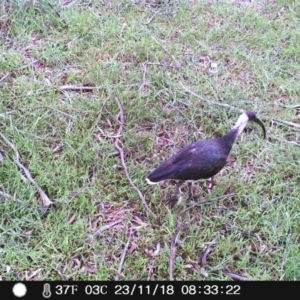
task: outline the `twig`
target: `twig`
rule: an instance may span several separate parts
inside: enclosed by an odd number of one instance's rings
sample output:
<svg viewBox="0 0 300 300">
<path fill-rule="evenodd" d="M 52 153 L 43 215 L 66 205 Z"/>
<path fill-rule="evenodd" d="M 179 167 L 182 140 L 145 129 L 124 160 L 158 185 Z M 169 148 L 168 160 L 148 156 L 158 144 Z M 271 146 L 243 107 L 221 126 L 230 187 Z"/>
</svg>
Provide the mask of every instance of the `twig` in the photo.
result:
<svg viewBox="0 0 300 300">
<path fill-rule="evenodd" d="M 8 115 L 9 116 L 14 114 L 18 112 L 14 110 L 10 111 L 8 111 L 4 113 L 0 113 L 0 117 L 6 117 Z"/>
<path fill-rule="evenodd" d="M 220 200 L 221 199 L 227 198 L 231 197 L 235 195 L 235 193 L 230 193 L 230 194 L 219 196 L 213 199 L 209 200 L 201 200 L 193 204 L 187 208 L 181 211 L 180 214 L 182 215 L 187 211 L 196 206 L 197 206 L 208 203 L 209 201 L 209 203 Z"/>
<path fill-rule="evenodd" d="M 94 237 L 98 235 L 103 231 L 107 230 L 111 228 L 117 224 L 124 221 L 124 219 L 120 219 L 122 220 L 118 220 L 114 222 L 112 222 L 103 226 L 96 231 L 91 237 Z"/>
<path fill-rule="evenodd" d="M 120 113 L 119 118 L 120 116 L 120 126 L 118 130 L 116 135 L 117 137 L 114 144 L 115 148 L 119 151 L 120 156 L 122 165 L 127 178 L 133 188 L 138 194 L 143 204 L 148 211 L 156 218 L 156 216 L 151 210 L 147 204 L 145 199 L 141 192 L 135 185 L 131 179 L 128 172 L 125 161 L 123 149 L 119 146 L 119 135 L 120 137 L 124 126 L 124 113 L 123 108 L 120 102 L 116 96 L 115 100 L 119 108 Z"/>
<path fill-rule="evenodd" d="M 210 244 L 205 250 L 202 255 L 201 260 L 202 265 L 205 266 L 207 263 L 207 259 L 206 261 L 207 256 L 213 249 L 218 240 L 219 237 L 217 235 L 212 241 Z"/>
<path fill-rule="evenodd" d="M 0 82 L 3 82 L 4 81 L 9 77 L 10 73 L 9 72 L 3 76 L 0 80 Z"/>
<path fill-rule="evenodd" d="M 61 114 L 73 119 L 76 119 L 76 117 L 72 116 L 74 115 L 68 114 L 60 110 L 50 106 L 44 105 L 46 106 L 36 106 L 35 109 L 44 109 L 44 108 L 52 110 L 56 112 L 61 113 Z"/>
<path fill-rule="evenodd" d="M 14 145 L 0 132 L 0 136 L 6 143 L 15 153 L 16 158 L 13 158 L 14 162 L 23 170 L 25 174 L 27 179 L 36 187 L 42 199 L 44 207 L 47 207 L 53 203 L 46 194 L 38 185 L 32 177 L 29 171 L 25 166 L 20 163 L 20 156 Z"/>
<path fill-rule="evenodd" d="M 179 212 L 177 220 L 175 232 L 173 235 L 171 243 L 170 257 L 169 264 L 169 274 L 170 280 L 174 280 L 174 262 L 176 251 L 176 242 L 178 237 L 181 230 L 182 218 L 185 212 L 196 206 L 197 206 L 219 200 L 221 199 L 230 197 L 234 195 L 234 193 L 233 193 L 225 195 L 221 196 L 220 196 L 208 201 L 206 200 L 202 200 L 197 202 L 185 209 Z"/>
<path fill-rule="evenodd" d="M 248 277 L 240 276 L 240 275 L 229 272 L 225 272 L 226 275 L 234 279 L 242 281 L 247 281 L 251 279 L 246 278 Z"/>
<path fill-rule="evenodd" d="M 147 65 L 148 65 L 147 63 L 143 63 L 143 82 L 141 86 L 141 89 L 145 89 L 146 85 L 147 85 L 146 80 Z"/>
<path fill-rule="evenodd" d="M 228 223 L 227 223 L 224 224 L 226 234 L 227 233 L 235 232 L 238 233 L 243 237 L 248 239 L 253 238 L 258 238 L 262 240 L 266 240 L 268 239 L 264 236 L 257 236 L 256 233 L 246 232 L 241 231 L 236 228 L 237 227 L 232 226 Z"/>
<path fill-rule="evenodd" d="M 175 68 L 175 67 L 168 64 L 164 64 L 152 62 L 147 62 L 147 65 L 162 66 L 160 67 L 169 68 Z"/>
<path fill-rule="evenodd" d="M 229 108 L 235 111 L 245 112 L 244 111 L 233 106 L 227 104 L 221 103 L 204 98 L 206 97 L 201 96 L 190 90 L 186 87 L 180 82 L 181 85 L 187 92 L 196 97 L 211 104 L 212 104 L 224 107 Z M 272 121 L 279 124 L 282 124 L 299 129 L 300 129 L 300 125 L 290 122 L 278 119 L 272 119 L 269 121 Z M 263 119 L 268 120 L 267 118 L 263 118 Z"/>
<path fill-rule="evenodd" d="M 148 270 L 148 274 L 147 281 L 150 281 L 152 277 L 153 273 L 154 261 L 152 261 L 148 266 L 149 272 Z"/>
<path fill-rule="evenodd" d="M 78 0 L 69 0 L 71 1 L 67 1 L 62 5 L 60 6 L 63 8 L 68 8 L 75 4 Z"/>
<path fill-rule="evenodd" d="M 282 142 L 294 145 L 300 147 L 300 143 L 299 145 L 298 143 L 294 141 L 290 141 L 283 139 L 278 138 L 274 136 L 272 138 L 281 142 Z"/>
<path fill-rule="evenodd" d="M 284 274 L 285 276 L 284 267 L 286 262 L 287 250 L 287 245 L 290 240 L 291 236 L 291 233 L 287 236 L 286 241 L 286 245 L 283 256 L 281 266 L 281 271 L 282 275 L 280 279 L 280 280 L 284 280 Z"/>
<path fill-rule="evenodd" d="M 296 105 L 290 105 L 292 106 L 279 104 L 279 106 L 286 108 L 295 109 L 296 108 L 300 108 L 300 104 Z"/>
<path fill-rule="evenodd" d="M 21 70 L 26 69 L 26 68 L 39 62 L 41 60 L 37 59 L 35 60 L 34 60 L 26 65 L 23 66 L 17 69 L 17 70 Z"/>
<path fill-rule="evenodd" d="M 155 18 L 155 17 L 160 11 L 161 10 L 157 10 L 152 16 L 148 17 L 147 22 L 141 24 L 146 25 L 147 25 L 151 23 Z"/>
<path fill-rule="evenodd" d="M 300 76 L 295 75 L 292 73 L 288 71 L 281 69 L 280 70 L 280 71 L 289 75 L 292 77 L 293 77 L 298 80 L 300 80 Z"/>
<path fill-rule="evenodd" d="M 181 67 L 181 65 L 177 59 L 167 50 L 167 48 L 160 43 L 151 35 L 150 35 L 153 40 L 159 45 L 160 45 L 167 54 L 169 54 L 174 61 L 176 63 L 177 67 Z"/>
<path fill-rule="evenodd" d="M 98 87 L 86 86 L 70 85 L 64 85 L 66 86 L 62 86 L 58 87 L 59 90 L 68 91 L 89 91 L 97 89 L 98 89 L 102 88 L 100 86 Z"/>
<path fill-rule="evenodd" d="M 3 197 L 6 202 L 9 198 L 12 198 L 12 196 L 4 192 L 0 191 L 0 197 Z"/>
<path fill-rule="evenodd" d="M 209 100 L 202 96 L 201 96 L 190 90 L 186 87 L 180 82 L 181 85 L 187 92 L 196 97 L 211 104 L 217 105 L 223 107 L 229 108 L 235 111 L 238 111 L 242 113 L 245 111 L 240 109 L 239 109 L 235 107 L 225 103 L 220 103 L 215 101 Z"/>
<path fill-rule="evenodd" d="M 170 259 L 169 262 L 169 274 L 170 280 L 174 280 L 174 269 L 176 250 L 176 242 L 178 238 L 181 228 L 182 218 L 180 214 L 179 213 L 177 220 L 176 229 L 171 241 Z"/>
<path fill-rule="evenodd" d="M 17 202 L 22 204 L 23 205 L 24 205 L 24 201 L 21 200 L 16 198 L 17 197 L 8 194 L 4 192 L 0 191 L 0 197 L 3 197 L 4 199 L 4 201 L 6 201 L 10 199 L 13 199 L 14 202 Z M 25 205 L 25 207 L 30 208 L 36 209 L 33 206 L 29 205 Z M 40 212 L 43 213 L 44 215 L 45 213 L 46 212 L 41 209 L 37 209 L 39 213 Z"/>
<path fill-rule="evenodd" d="M 289 126 L 292 127 L 299 129 L 300 129 L 300 125 L 290 122 L 281 120 L 279 119 L 273 119 L 273 121 L 280 124 L 284 124 Z"/>
<path fill-rule="evenodd" d="M 130 229 L 128 240 L 122 253 L 121 258 L 118 269 L 117 273 L 115 277 L 115 280 L 118 281 L 122 270 L 123 265 L 125 260 L 126 254 L 128 250 L 129 246 L 132 233 L 132 229 Z"/>
<path fill-rule="evenodd" d="M 63 22 L 66 27 L 67 25 L 67 24 L 65 20 L 63 19 L 61 19 L 61 17 L 59 13 L 52 5 L 52 3 L 51 5 L 48 1 L 47 3 L 54 12 L 56 15 L 60 20 L 61 21 Z"/>
</svg>

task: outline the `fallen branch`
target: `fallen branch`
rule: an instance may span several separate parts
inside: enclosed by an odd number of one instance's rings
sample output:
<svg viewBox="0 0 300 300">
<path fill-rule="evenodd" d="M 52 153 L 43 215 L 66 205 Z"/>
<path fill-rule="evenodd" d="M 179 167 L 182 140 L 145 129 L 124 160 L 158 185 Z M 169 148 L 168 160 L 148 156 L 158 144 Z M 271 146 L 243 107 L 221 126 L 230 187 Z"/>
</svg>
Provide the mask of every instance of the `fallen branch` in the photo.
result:
<svg viewBox="0 0 300 300">
<path fill-rule="evenodd" d="M 236 274 L 229 272 L 225 272 L 226 275 L 234 279 L 242 281 L 246 281 L 251 280 L 246 277 Z"/>
<path fill-rule="evenodd" d="M 282 275 L 280 279 L 280 280 L 284 280 L 284 274 L 285 276 L 284 267 L 286 262 L 287 252 L 287 247 L 286 245 L 284 252 L 281 264 L 281 271 Z M 289 233 L 286 239 L 286 243 L 287 245 L 290 240 L 291 238 L 291 233 Z"/>
<path fill-rule="evenodd" d="M 13 158 L 14 162 L 22 169 L 25 174 L 26 178 L 36 187 L 42 199 L 44 207 L 47 207 L 53 203 L 46 194 L 38 185 L 32 177 L 29 171 L 24 165 L 20 163 L 20 156 L 14 145 L 0 132 L 0 136 L 6 143 L 15 153 L 16 158 Z"/>
<path fill-rule="evenodd" d="M 4 192 L 0 191 L 0 197 L 4 198 L 4 201 L 6 201 L 10 198 L 12 198 L 12 196 Z"/>
<path fill-rule="evenodd" d="M 115 280 L 118 281 L 121 273 L 122 269 L 125 259 L 129 246 L 132 233 L 132 229 L 130 229 L 129 236 L 126 244 L 121 256 L 121 258 L 118 269 L 117 273 L 115 277 Z"/>
<path fill-rule="evenodd" d="M 159 45 L 160 45 L 167 54 L 170 55 L 170 56 L 174 61 L 176 63 L 177 67 L 181 67 L 181 65 L 177 59 L 167 50 L 167 48 L 160 43 L 151 35 L 149 36 Z"/>
<path fill-rule="evenodd" d="M 147 65 L 149 64 L 145 63 L 143 65 L 143 82 L 141 86 L 141 89 L 144 90 L 147 85 L 146 79 Z"/>
<path fill-rule="evenodd" d="M 141 24 L 146 25 L 147 25 L 151 23 L 155 18 L 155 17 L 159 12 L 160 14 L 160 10 L 157 10 L 152 16 L 148 17 L 147 22 Z"/>
<path fill-rule="evenodd" d="M 201 96 L 190 90 L 186 87 L 180 82 L 181 85 L 187 92 L 196 97 L 211 104 L 217 105 L 223 107 L 229 108 L 235 111 L 238 111 L 242 113 L 245 111 L 240 109 L 239 109 L 235 107 L 225 103 L 221 103 L 214 101 L 208 99 L 202 96 Z"/>
<path fill-rule="evenodd" d="M 271 121 L 273 121 L 273 122 L 286 125 L 294 128 L 300 129 L 300 125 L 290 122 L 278 119 L 275 119 Z"/>
<path fill-rule="evenodd" d="M 68 91 L 85 91 L 83 92 L 91 91 L 96 89 L 100 89 L 102 87 L 98 86 L 100 87 L 85 86 L 71 85 L 64 85 L 66 86 L 62 86 L 58 87 L 59 90 Z"/>
<path fill-rule="evenodd" d="M 0 79 L 0 83 L 4 81 L 9 77 L 10 73 L 9 72 L 7 73 Z"/>
<path fill-rule="evenodd" d="M 279 70 L 284 73 L 285 73 L 298 80 L 300 80 L 300 76 L 295 75 L 291 72 L 281 69 Z"/>
<path fill-rule="evenodd" d="M 202 265 L 205 266 L 207 263 L 207 259 L 206 261 L 207 256 L 213 249 L 218 240 L 218 238 L 220 237 L 216 236 L 205 250 L 202 255 L 201 260 Z"/>
<path fill-rule="evenodd" d="M 296 105 L 290 105 L 292 106 L 288 105 L 285 105 L 279 104 L 279 106 L 290 109 L 293 109 L 300 108 L 300 104 Z"/>
<path fill-rule="evenodd" d="M 290 141 L 283 139 L 278 138 L 273 136 L 272 138 L 281 142 L 282 142 L 294 145 L 300 147 L 300 143 L 299 145 L 298 143 L 294 141 Z"/>
<path fill-rule="evenodd" d="M 219 200 L 222 199 L 228 198 L 233 196 L 236 194 L 234 193 L 230 193 L 230 194 L 219 196 L 213 199 L 209 200 L 201 200 L 193 204 L 187 208 L 181 211 L 180 213 L 181 215 L 185 213 L 187 211 L 196 206 L 202 205 L 208 203 L 214 202 Z"/>
<path fill-rule="evenodd" d="M 114 222 L 112 222 L 101 227 L 92 235 L 91 234 L 90 238 L 97 236 L 102 232 L 111 228 L 117 224 L 125 220 L 123 219 L 119 220 L 118 220 Z"/>
<path fill-rule="evenodd" d="M 179 213 L 177 220 L 176 229 L 171 241 L 170 259 L 169 262 L 169 274 L 170 280 L 174 280 L 174 267 L 175 263 L 176 247 L 177 249 L 176 244 L 181 228 L 182 218 L 180 214 Z"/>
<path fill-rule="evenodd" d="M 196 206 L 202 205 L 207 203 L 211 203 L 218 200 L 230 197 L 234 195 L 234 193 L 231 193 L 226 195 L 220 196 L 208 201 L 206 200 L 202 200 L 197 202 L 185 209 L 179 212 L 176 224 L 176 227 L 175 232 L 172 237 L 171 244 L 170 256 L 169 265 L 169 274 L 170 280 L 174 280 L 174 269 L 176 250 L 176 242 L 178 238 L 179 234 L 181 230 L 182 218 L 185 212 Z"/>
<path fill-rule="evenodd" d="M 237 229 L 238 228 L 232 226 L 228 223 L 227 223 L 224 224 L 226 234 L 227 233 L 235 232 L 239 234 L 243 237 L 248 239 L 253 238 L 257 238 L 259 237 L 255 234 L 257 233 L 245 232 L 241 231 Z M 263 240 L 267 240 L 268 239 L 264 236 L 260 236 L 259 239 Z"/>
<path fill-rule="evenodd" d="M 18 112 L 14 110 L 10 111 L 9 111 L 2 113 L 0 113 L 0 117 L 6 117 L 14 114 Z"/>
<path fill-rule="evenodd" d="M 17 70 L 21 70 L 26 69 L 26 68 L 35 64 L 39 62 L 40 60 L 41 59 L 37 59 L 35 60 L 34 60 L 26 65 L 23 66 L 17 69 Z"/>
<path fill-rule="evenodd" d="M 137 192 L 143 204 L 148 211 L 156 218 L 156 215 L 152 212 L 150 208 L 147 204 L 145 199 L 141 192 L 135 185 L 131 179 L 128 172 L 125 161 L 123 149 L 119 146 L 119 135 L 120 137 L 124 126 L 124 113 L 123 108 L 120 102 L 116 96 L 115 100 L 119 108 L 120 114 L 119 113 L 120 121 L 120 126 L 118 130 L 116 135 L 117 137 L 115 140 L 114 147 L 118 150 L 120 155 L 121 161 L 126 177 L 135 191 Z"/>
<path fill-rule="evenodd" d="M 24 69 L 39 62 L 41 60 L 37 59 L 29 63 L 28 64 L 16 69 L 16 71 Z M 0 79 L 0 83 L 5 81 L 11 74 L 12 73 L 8 72 Z"/>
<path fill-rule="evenodd" d="M 245 111 L 225 103 L 222 103 L 210 100 L 205 98 L 206 97 L 201 96 L 190 90 L 186 87 L 180 82 L 180 83 L 184 90 L 185 90 L 192 95 L 200 99 L 209 103 L 210 104 L 218 105 L 219 106 L 229 108 L 235 111 L 238 111 L 242 113 Z M 268 118 L 262 118 L 262 120 L 271 121 L 275 123 L 280 124 L 286 125 L 295 128 L 300 129 L 300 125 L 290 122 L 278 119 L 273 119 L 269 120 Z M 294 107 L 299 107 L 297 106 L 296 106 Z"/>
</svg>

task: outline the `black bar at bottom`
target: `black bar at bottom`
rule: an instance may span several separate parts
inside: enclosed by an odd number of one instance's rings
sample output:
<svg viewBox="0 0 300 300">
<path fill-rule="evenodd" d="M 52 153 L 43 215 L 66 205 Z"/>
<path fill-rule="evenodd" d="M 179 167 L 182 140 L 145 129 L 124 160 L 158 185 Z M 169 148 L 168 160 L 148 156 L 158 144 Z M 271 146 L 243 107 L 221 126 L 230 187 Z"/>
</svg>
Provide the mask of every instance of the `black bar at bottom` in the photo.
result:
<svg viewBox="0 0 300 300">
<path fill-rule="evenodd" d="M 146 296 L 150 297 L 161 296 L 185 296 L 219 298 L 220 296 L 224 298 L 253 297 L 261 296 L 276 297 L 298 294 L 300 282 L 294 281 L 278 281 L 274 282 L 268 281 L 249 281 L 245 282 L 239 281 L 160 281 L 48 281 L 14 281 L 0 281 L 0 289 L 4 299 L 30 299 L 34 298 L 41 299 L 91 299 L 111 297 L 133 296 Z"/>
</svg>

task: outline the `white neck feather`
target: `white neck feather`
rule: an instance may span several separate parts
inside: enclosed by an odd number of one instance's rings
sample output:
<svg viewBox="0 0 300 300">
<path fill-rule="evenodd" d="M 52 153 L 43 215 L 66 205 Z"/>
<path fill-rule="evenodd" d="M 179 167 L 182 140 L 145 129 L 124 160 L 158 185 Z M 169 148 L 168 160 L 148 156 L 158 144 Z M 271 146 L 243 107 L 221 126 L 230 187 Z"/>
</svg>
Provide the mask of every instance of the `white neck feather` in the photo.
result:
<svg viewBox="0 0 300 300">
<path fill-rule="evenodd" d="M 241 115 L 240 116 L 235 124 L 232 129 L 238 129 L 237 136 L 243 131 L 247 124 L 249 120 L 249 119 L 246 113 L 244 113 Z"/>
</svg>

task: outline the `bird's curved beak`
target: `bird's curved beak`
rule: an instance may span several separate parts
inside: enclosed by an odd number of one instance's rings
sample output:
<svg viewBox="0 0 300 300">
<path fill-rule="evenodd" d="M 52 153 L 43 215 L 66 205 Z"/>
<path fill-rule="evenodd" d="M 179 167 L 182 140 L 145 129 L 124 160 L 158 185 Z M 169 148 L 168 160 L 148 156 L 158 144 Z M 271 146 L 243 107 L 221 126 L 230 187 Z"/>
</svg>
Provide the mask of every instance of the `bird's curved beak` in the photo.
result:
<svg viewBox="0 0 300 300">
<path fill-rule="evenodd" d="M 266 132 L 264 124 L 256 117 L 251 121 L 255 122 L 260 125 L 263 131 L 264 139 L 266 138 Z"/>
</svg>

